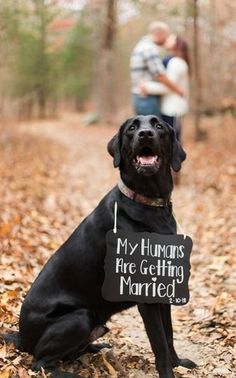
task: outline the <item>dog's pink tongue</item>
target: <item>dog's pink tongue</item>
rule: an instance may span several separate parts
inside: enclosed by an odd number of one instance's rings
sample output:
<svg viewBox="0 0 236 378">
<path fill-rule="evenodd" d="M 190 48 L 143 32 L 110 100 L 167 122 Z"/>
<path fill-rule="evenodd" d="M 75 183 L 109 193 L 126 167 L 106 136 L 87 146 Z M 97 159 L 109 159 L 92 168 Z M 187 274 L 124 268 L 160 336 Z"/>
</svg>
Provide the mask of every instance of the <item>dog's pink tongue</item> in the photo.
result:
<svg viewBox="0 0 236 378">
<path fill-rule="evenodd" d="M 154 163 L 155 159 L 155 157 L 153 156 L 139 156 L 138 159 L 141 164 L 143 165 L 147 164 L 145 165 L 150 165 Z"/>
</svg>

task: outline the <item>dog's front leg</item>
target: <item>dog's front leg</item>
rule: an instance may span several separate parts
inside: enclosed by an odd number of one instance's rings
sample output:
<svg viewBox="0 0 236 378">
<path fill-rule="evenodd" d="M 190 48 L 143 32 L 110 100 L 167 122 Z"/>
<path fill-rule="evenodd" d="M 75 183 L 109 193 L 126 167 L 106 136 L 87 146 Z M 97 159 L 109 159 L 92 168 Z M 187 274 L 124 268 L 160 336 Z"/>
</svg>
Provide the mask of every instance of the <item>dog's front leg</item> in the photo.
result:
<svg viewBox="0 0 236 378">
<path fill-rule="evenodd" d="M 144 322 L 145 327 L 152 349 L 155 356 L 156 363 L 156 367 L 160 378 L 174 378 L 172 367 L 172 363 L 168 344 L 161 314 L 161 304 L 139 304 L 138 308 Z"/>
<path fill-rule="evenodd" d="M 167 343 L 169 347 L 171 362 L 172 360 L 172 366 L 179 366 L 179 362 L 180 360 L 175 350 L 173 342 L 173 331 L 171 315 L 171 306 L 168 304 L 161 304 L 161 314 L 164 330 L 166 334 Z"/>
<path fill-rule="evenodd" d="M 167 341 L 169 348 L 172 364 L 173 367 L 181 366 L 190 369 L 196 368 L 197 366 L 194 362 L 188 359 L 183 359 L 179 358 L 176 352 L 174 347 L 173 336 L 173 331 L 171 315 L 171 306 L 168 304 L 161 304 L 161 314 L 164 328 L 166 335 Z"/>
</svg>

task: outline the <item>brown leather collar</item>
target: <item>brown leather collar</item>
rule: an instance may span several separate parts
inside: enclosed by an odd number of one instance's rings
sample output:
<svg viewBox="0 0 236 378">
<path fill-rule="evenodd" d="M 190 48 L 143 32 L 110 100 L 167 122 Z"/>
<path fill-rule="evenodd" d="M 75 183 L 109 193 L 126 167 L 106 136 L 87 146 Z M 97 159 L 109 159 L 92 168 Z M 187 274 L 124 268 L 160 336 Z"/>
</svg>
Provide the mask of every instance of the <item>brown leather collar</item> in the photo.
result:
<svg viewBox="0 0 236 378">
<path fill-rule="evenodd" d="M 162 198 L 150 198 L 140 194 L 136 193 L 125 185 L 123 181 L 120 179 L 118 183 L 119 190 L 127 197 L 130 199 L 142 204 L 157 207 L 163 207 L 168 206 L 171 204 L 171 200 L 165 200 Z"/>
</svg>

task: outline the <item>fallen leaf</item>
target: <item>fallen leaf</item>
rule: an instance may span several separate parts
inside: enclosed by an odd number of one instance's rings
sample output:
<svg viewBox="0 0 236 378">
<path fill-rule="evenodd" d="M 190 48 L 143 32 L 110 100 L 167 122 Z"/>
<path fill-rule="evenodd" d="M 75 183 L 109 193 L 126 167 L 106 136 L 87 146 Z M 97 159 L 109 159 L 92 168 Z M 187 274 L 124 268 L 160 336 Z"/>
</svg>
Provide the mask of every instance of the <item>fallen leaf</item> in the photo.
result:
<svg viewBox="0 0 236 378">
<path fill-rule="evenodd" d="M 0 378 L 9 378 L 10 376 L 10 374 L 9 369 L 5 369 L 2 371 L 0 371 Z"/>
<path fill-rule="evenodd" d="M 105 355 L 102 355 L 102 359 L 105 366 L 111 376 L 117 377 L 117 373 L 113 367 L 106 359 L 104 356 Z"/>
<path fill-rule="evenodd" d="M 27 372 L 25 368 L 21 368 L 18 370 L 19 378 L 29 378 L 30 376 Z"/>
<path fill-rule="evenodd" d="M 0 345 L 0 359 L 3 359 L 3 361 L 6 357 L 6 345 L 5 341 L 1 347 Z"/>
<path fill-rule="evenodd" d="M 42 375 L 43 378 L 47 378 L 47 375 L 46 377 L 45 371 L 43 367 L 41 367 L 41 371 Z"/>
</svg>

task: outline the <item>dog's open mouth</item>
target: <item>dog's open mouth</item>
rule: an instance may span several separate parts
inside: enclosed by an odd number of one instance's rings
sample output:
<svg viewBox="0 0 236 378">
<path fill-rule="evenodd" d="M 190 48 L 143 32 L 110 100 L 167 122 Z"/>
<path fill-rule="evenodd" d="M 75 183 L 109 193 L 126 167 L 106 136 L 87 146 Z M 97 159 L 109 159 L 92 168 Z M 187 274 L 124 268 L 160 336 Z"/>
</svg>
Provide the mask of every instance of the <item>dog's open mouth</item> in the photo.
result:
<svg viewBox="0 0 236 378">
<path fill-rule="evenodd" d="M 159 169 L 161 161 L 160 156 L 154 153 L 151 148 L 147 147 L 143 147 L 135 157 L 134 160 L 135 166 L 138 168 L 154 168 Z"/>
</svg>

